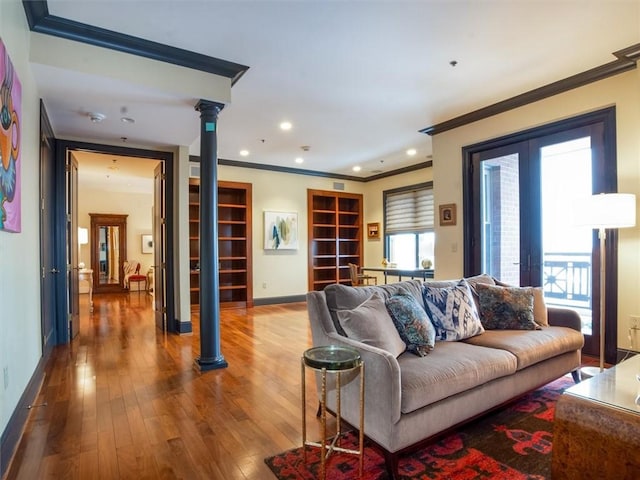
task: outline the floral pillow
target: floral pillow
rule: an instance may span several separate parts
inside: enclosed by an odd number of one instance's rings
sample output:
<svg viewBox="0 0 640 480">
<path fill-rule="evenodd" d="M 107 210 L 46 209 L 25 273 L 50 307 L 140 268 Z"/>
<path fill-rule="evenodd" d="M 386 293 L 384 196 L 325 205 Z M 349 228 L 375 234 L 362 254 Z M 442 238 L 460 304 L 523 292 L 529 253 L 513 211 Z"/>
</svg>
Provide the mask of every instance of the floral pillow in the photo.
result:
<svg viewBox="0 0 640 480">
<path fill-rule="evenodd" d="M 419 356 L 425 356 L 434 348 L 435 342 L 435 330 L 428 317 L 424 309 L 409 292 L 403 291 L 392 296 L 386 300 L 386 307 L 401 338 L 407 346 L 407 350 Z"/>
<path fill-rule="evenodd" d="M 483 285 L 477 285 L 477 290 L 479 295 L 480 313 L 481 321 L 485 329 L 535 330 L 540 328 L 534 319 L 534 297 L 533 290 L 528 287 L 507 287 Z"/>
<path fill-rule="evenodd" d="M 479 317 L 470 288 L 465 279 L 461 279 L 456 285 L 442 288 L 433 287 L 425 283 L 423 287 L 423 297 L 425 306 L 436 331 L 436 340 L 449 341 L 457 341 L 483 333 L 484 329 Z"/>
</svg>

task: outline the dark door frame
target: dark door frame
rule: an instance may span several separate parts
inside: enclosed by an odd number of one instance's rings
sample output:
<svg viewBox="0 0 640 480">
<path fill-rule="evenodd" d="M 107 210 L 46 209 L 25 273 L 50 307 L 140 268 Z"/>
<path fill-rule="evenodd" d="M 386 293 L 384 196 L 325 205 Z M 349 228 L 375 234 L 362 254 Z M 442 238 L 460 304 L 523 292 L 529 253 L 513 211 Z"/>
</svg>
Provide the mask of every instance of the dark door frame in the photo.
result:
<svg viewBox="0 0 640 480">
<path fill-rule="evenodd" d="M 465 246 L 464 251 L 464 276 L 480 274 L 480 261 L 479 218 L 477 208 L 480 203 L 479 192 L 474 188 L 475 176 L 478 170 L 473 168 L 473 160 L 475 153 L 494 148 L 498 148 L 523 142 L 535 142 L 535 139 L 560 134 L 565 131 L 587 127 L 596 124 L 602 124 L 603 146 L 602 156 L 605 161 L 594 166 L 593 175 L 593 193 L 608 192 L 617 192 L 617 176 L 616 107 L 612 106 L 606 108 L 519 132 L 465 147 L 462 150 L 464 229 Z M 605 315 L 606 327 L 605 348 L 605 362 L 616 363 L 617 355 L 617 335 L 618 329 L 617 316 L 617 242 L 618 236 L 617 229 L 607 230 L 606 257 L 606 296 Z M 594 330 L 587 347 L 592 351 L 597 351 L 599 324 L 594 322 Z M 599 265 L 600 257 L 598 249 L 597 231 L 593 231 L 593 248 L 592 257 L 594 266 Z M 598 285 L 600 280 L 599 269 L 594 267 L 592 280 L 593 284 L 592 291 L 593 298 L 599 297 Z M 592 312 L 599 312 L 599 303 L 593 305 Z"/>
<path fill-rule="evenodd" d="M 175 299 L 174 238 L 174 224 L 173 220 L 174 204 L 174 154 L 169 152 L 91 143 L 69 140 L 57 139 L 55 154 L 55 187 L 56 191 L 55 232 L 55 252 L 56 264 L 66 266 L 67 222 L 65 211 L 66 181 L 66 158 L 67 152 L 77 150 L 159 160 L 165 162 L 166 170 L 166 195 L 165 199 L 167 239 L 166 252 L 166 289 L 167 327 L 169 332 L 176 332 L 176 326 L 179 320 L 175 319 Z M 67 294 L 69 287 L 68 282 L 60 276 L 56 286 L 57 309 L 55 317 L 56 321 L 55 327 L 57 344 L 69 343 L 68 320 L 68 307 Z"/>
</svg>

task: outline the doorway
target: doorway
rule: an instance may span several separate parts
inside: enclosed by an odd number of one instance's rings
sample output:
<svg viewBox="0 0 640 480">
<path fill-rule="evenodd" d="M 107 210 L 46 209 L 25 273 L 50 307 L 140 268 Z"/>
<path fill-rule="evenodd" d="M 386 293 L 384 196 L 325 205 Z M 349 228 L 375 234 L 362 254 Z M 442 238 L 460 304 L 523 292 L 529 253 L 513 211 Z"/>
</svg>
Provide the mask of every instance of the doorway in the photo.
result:
<svg viewBox="0 0 640 480">
<path fill-rule="evenodd" d="M 56 179 L 56 196 L 59 200 L 56 204 L 56 236 L 59 240 L 54 245 L 57 255 L 65 261 L 68 274 L 55 293 L 65 295 L 68 300 L 58 303 L 56 316 L 61 319 L 68 319 L 68 310 L 75 302 L 79 294 L 78 282 L 70 281 L 76 277 L 75 272 L 78 268 L 78 257 L 73 255 L 69 246 L 74 246 L 76 251 L 78 242 L 77 229 L 70 228 L 70 224 L 76 220 L 77 208 L 67 211 L 74 202 L 68 201 L 70 193 L 73 189 L 70 185 L 67 173 L 67 165 L 75 152 L 105 153 L 117 157 L 154 160 L 154 164 L 161 164 L 166 172 L 162 179 L 164 183 L 163 187 L 167 194 L 163 197 L 165 218 L 161 220 L 167 233 L 163 240 L 163 258 L 155 256 L 153 266 L 164 270 L 163 275 L 153 275 L 154 278 L 162 278 L 163 282 L 162 288 L 154 288 L 154 294 L 157 300 L 158 291 L 162 294 L 164 301 L 161 307 L 160 315 L 167 318 L 162 324 L 167 332 L 174 332 L 176 328 L 174 298 L 173 213 L 173 153 L 157 151 L 62 140 L 57 140 L 55 161 Z M 69 322 L 59 321 L 57 325 L 57 343 L 68 343 L 72 337 Z M 153 212 L 149 209 L 148 215 L 152 216 Z M 117 201 L 117 195 L 112 199 Z M 104 182 L 109 181 L 105 176 Z"/>
<path fill-rule="evenodd" d="M 615 109 L 611 108 L 466 148 L 464 152 L 465 240 L 465 275 L 487 273 L 511 285 L 543 286 L 546 304 L 573 308 L 581 315 L 585 344 L 583 352 L 597 356 L 599 348 L 599 256 L 597 239 L 593 230 L 575 225 L 572 221 L 576 201 L 595 193 L 616 191 L 615 128 Z M 607 294 L 606 317 L 607 345 L 605 353 L 608 362 L 615 362 L 617 330 L 617 308 L 616 262 L 607 262 Z M 617 238 L 613 232 L 608 248 L 615 251 Z"/>
</svg>

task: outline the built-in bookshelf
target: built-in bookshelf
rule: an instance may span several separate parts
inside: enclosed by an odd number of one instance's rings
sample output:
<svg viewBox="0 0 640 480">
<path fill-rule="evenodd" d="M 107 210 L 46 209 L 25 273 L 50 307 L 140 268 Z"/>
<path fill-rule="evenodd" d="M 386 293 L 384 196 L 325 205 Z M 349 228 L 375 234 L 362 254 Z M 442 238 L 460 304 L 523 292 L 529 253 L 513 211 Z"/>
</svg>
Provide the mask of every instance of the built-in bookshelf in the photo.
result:
<svg viewBox="0 0 640 480">
<path fill-rule="evenodd" d="M 252 238 L 251 225 L 252 185 L 247 183 L 219 181 L 218 186 L 218 230 L 220 307 L 253 307 L 252 280 L 252 267 L 251 246 Z M 200 183 L 198 178 L 191 178 L 189 182 L 189 223 L 190 257 L 190 293 L 191 307 L 195 309 L 199 308 L 200 282 L 200 255 L 199 228 L 200 200 L 199 193 Z"/>
<path fill-rule="evenodd" d="M 321 290 L 328 285 L 334 283 L 341 283 L 350 284 L 349 262 L 362 266 L 363 254 L 362 250 L 363 240 L 363 204 L 362 195 L 309 189 L 307 202 L 308 210 L 308 286 L 309 290 Z"/>
</svg>

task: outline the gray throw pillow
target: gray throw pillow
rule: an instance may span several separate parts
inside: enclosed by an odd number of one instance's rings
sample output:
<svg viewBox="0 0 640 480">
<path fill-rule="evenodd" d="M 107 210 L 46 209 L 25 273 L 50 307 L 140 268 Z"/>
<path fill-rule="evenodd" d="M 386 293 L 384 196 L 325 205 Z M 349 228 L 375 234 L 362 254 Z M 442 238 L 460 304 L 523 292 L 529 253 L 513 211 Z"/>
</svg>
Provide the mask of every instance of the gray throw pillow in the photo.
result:
<svg viewBox="0 0 640 480">
<path fill-rule="evenodd" d="M 340 310 L 336 312 L 340 323 L 348 338 L 385 350 L 396 357 L 405 351 L 406 347 L 395 327 L 385 307 L 385 301 L 380 292 L 376 292 L 355 309 L 349 310 Z"/>
<path fill-rule="evenodd" d="M 425 310 L 411 294 L 405 291 L 397 293 L 386 300 L 386 307 L 401 338 L 406 345 L 407 350 L 419 356 L 425 356 L 434 348 L 435 342 L 435 330 L 428 317 Z"/>
</svg>

